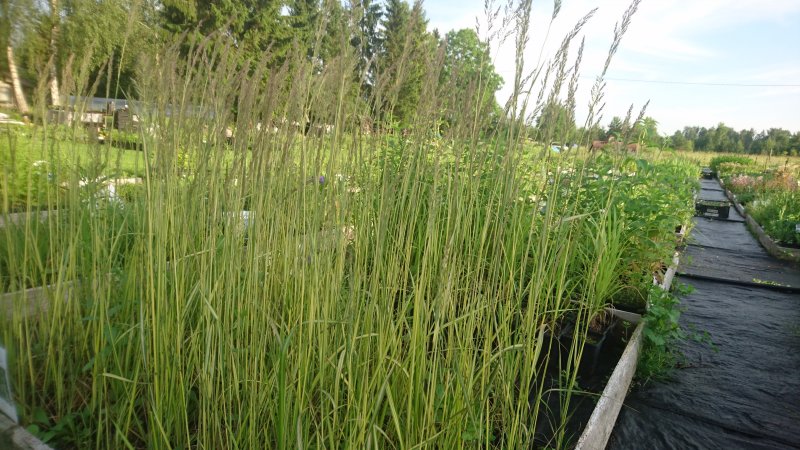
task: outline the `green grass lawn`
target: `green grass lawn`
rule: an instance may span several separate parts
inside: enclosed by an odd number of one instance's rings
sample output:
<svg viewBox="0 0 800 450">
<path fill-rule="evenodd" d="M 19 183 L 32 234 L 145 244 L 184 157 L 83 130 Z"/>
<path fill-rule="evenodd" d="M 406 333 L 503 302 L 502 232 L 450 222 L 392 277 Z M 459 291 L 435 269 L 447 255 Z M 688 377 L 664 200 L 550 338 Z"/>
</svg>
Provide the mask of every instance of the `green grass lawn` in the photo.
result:
<svg viewBox="0 0 800 450">
<path fill-rule="evenodd" d="M 142 151 L 121 149 L 113 146 L 87 142 L 88 138 L 76 132 L 74 139 L 65 132 L 51 133 L 46 137 L 41 126 L 10 126 L 0 130 L 0 151 L 2 151 L 2 160 L 14 158 L 16 164 L 32 164 L 38 161 L 46 161 L 51 165 L 62 169 L 77 168 L 84 175 L 96 170 L 107 176 L 142 176 L 144 172 L 144 155 Z M 17 170 L 25 170 L 21 166 Z"/>
<path fill-rule="evenodd" d="M 72 133 L 68 130 L 48 130 L 47 134 L 42 127 L 30 125 L 26 126 L 0 126 L 0 211 L 18 211 L 28 209 L 52 209 L 65 192 L 65 186 L 89 180 L 116 178 L 141 177 L 145 172 L 144 152 L 140 151 L 120 149 L 109 145 L 90 143 L 80 132 Z"/>
</svg>

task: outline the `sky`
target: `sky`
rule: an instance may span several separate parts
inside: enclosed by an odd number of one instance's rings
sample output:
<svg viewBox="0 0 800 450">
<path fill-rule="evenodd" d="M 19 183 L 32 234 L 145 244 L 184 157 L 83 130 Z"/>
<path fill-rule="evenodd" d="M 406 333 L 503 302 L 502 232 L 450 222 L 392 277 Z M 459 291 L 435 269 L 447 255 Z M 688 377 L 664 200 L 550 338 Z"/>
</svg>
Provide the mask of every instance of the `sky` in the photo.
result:
<svg viewBox="0 0 800 450">
<path fill-rule="evenodd" d="M 601 123 L 606 126 L 613 116 L 624 117 L 632 104 L 635 115 L 649 99 L 646 115 L 658 121 L 660 134 L 670 134 L 686 126 L 714 126 L 721 123 L 739 130 L 752 128 L 759 131 L 775 127 L 800 133 L 800 0 L 643 0 L 634 16 L 606 75 L 605 106 Z M 587 113 L 591 86 L 601 71 L 613 37 L 615 23 L 619 22 L 630 0 L 563 0 L 562 7 L 547 36 L 548 25 L 553 11 L 553 1 L 533 0 L 532 37 L 525 54 L 526 61 L 532 66 L 553 56 L 558 45 L 579 19 L 595 7 L 597 11 L 582 31 L 569 53 L 571 65 L 577 51 L 577 44 L 584 36 L 586 45 L 580 71 L 576 119 L 579 126 L 583 124 Z M 480 37 L 485 38 L 484 0 L 426 0 L 424 4 L 429 20 L 429 29 L 437 28 L 442 34 L 451 29 L 479 27 Z M 505 79 L 505 85 L 498 93 L 498 99 L 503 105 L 512 91 L 514 68 L 513 39 L 492 51 L 496 70 Z"/>
</svg>

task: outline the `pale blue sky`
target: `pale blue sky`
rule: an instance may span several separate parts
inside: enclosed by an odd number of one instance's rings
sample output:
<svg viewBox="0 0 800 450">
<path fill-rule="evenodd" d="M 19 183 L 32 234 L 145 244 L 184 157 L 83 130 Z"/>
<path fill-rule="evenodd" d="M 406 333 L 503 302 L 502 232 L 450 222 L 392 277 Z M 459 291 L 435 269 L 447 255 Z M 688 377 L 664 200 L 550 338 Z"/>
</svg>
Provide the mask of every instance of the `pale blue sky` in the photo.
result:
<svg viewBox="0 0 800 450">
<path fill-rule="evenodd" d="M 659 132 L 670 134 L 686 125 L 713 126 L 720 122 L 737 129 L 778 127 L 800 132 L 800 0 L 643 0 L 611 66 L 605 95 L 606 107 L 602 124 L 607 124 L 614 115 L 623 116 L 632 103 L 636 112 L 649 99 L 647 114 L 659 121 Z M 564 0 L 562 9 L 545 44 L 545 57 L 550 57 L 566 32 L 585 14 L 597 5 L 599 9 L 582 33 L 586 40 L 577 115 L 580 126 L 585 118 L 591 84 L 602 68 L 613 35 L 614 25 L 628 6 L 629 0 Z M 430 21 L 429 28 L 438 28 L 442 33 L 455 28 L 475 28 L 476 16 L 483 23 L 484 0 L 426 0 L 425 7 Z M 554 2 L 534 0 L 533 38 L 526 57 L 532 64 L 536 63 Z M 502 104 L 507 98 L 513 78 L 513 42 L 495 50 L 495 66 L 506 81 L 506 87 L 497 95 Z M 655 83 L 626 81 L 620 79 L 695 83 L 793 86 L 727 86 Z M 570 57 L 574 59 L 575 47 Z"/>
</svg>

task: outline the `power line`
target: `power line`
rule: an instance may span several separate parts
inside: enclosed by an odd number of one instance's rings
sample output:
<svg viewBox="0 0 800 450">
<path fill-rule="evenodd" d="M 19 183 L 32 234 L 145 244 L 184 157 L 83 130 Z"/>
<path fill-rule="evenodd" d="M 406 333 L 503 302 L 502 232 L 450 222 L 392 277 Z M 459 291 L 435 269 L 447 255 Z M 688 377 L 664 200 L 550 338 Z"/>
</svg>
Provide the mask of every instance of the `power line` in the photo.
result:
<svg viewBox="0 0 800 450">
<path fill-rule="evenodd" d="M 660 84 L 685 85 L 711 86 L 736 87 L 800 87 L 800 84 L 760 84 L 738 83 L 697 82 L 681 81 L 659 80 L 649 80 L 625 78 L 616 78 L 606 77 L 605 80 L 612 81 L 634 82 Z M 583 76 L 583 78 L 595 78 L 588 76 Z"/>
</svg>

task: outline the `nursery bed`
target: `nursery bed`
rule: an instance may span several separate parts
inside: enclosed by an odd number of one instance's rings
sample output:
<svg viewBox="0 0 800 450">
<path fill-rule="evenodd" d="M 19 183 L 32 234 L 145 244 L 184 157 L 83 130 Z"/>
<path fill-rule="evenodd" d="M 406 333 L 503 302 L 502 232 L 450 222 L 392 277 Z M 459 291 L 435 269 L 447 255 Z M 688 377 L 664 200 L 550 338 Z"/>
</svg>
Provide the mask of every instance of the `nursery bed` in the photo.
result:
<svg viewBox="0 0 800 450">
<path fill-rule="evenodd" d="M 589 349 L 585 349 L 577 379 L 580 392 L 574 392 L 569 406 L 570 419 L 566 422 L 567 436 L 579 436 L 585 429 L 597 405 L 597 400 L 603 392 L 623 353 L 628 345 L 629 339 L 636 328 L 633 323 L 626 327 L 619 323 L 606 339 L 595 362 Z M 548 436 L 552 433 L 552 429 L 560 425 L 560 407 L 559 403 L 560 393 L 554 390 L 547 397 L 547 405 L 549 410 L 539 423 L 537 443 L 543 447 L 548 445 Z M 549 386 L 554 388 L 558 386 L 559 373 L 557 360 L 568 357 L 568 349 L 562 346 L 560 351 L 561 358 L 552 358 L 547 371 L 544 381 Z"/>
<path fill-rule="evenodd" d="M 608 418 L 609 422 L 604 425 L 605 429 L 602 443 L 606 442 L 608 435 L 606 431 L 610 432 L 629 385 L 632 373 L 635 371 L 636 362 L 638 355 L 638 351 L 630 351 L 631 348 L 638 349 L 638 345 L 630 345 L 631 341 L 641 343 L 642 329 L 641 324 L 639 327 L 633 326 L 627 326 L 624 333 L 612 335 L 613 337 L 607 341 L 605 347 L 599 357 L 596 364 L 589 366 L 583 366 L 578 375 L 578 385 L 574 388 L 576 389 L 572 394 L 572 400 L 570 405 L 569 414 L 570 420 L 566 422 L 562 422 L 559 412 L 552 408 L 551 402 L 543 402 L 539 414 L 549 414 L 554 420 L 550 423 L 543 419 L 541 422 L 543 430 L 541 436 L 537 435 L 536 438 L 541 437 L 541 440 L 537 439 L 537 442 L 551 442 L 550 438 L 555 430 L 557 434 L 561 434 L 565 442 L 572 444 L 581 435 L 581 431 L 587 428 L 587 423 L 590 423 L 596 414 L 595 407 L 610 403 L 614 405 L 613 412 L 604 413 L 604 418 Z M 17 293 L 10 294 L 7 296 L 0 298 L 0 300 L 7 300 L 4 302 L 0 301 L 0 307 L 13 308 L 9 306 L 26 300 L 30 305 L 23 311 L 28 315 L 32 315 L 40 313 L 46 313 L 48 304 L 53 305 L 57 304 L 58 297 L 53 295 L 50 289 L 43 289 L 39 288 Z M 565 385 L 558 377 L 563 377 L 563 373 L 558 366 L 558 361 L 552 360 L 549 376 L 544 376 L 543 372 L 539 372 L 537 379 L 537 383 L 544 384 L 545 389 L 554 388 L 552 394 L 552 400 L 554 400 L 556 405 L 560 404 L 559 398 L 564 391 L 555 389 Z M 321 252 L 318 246 L 323 239 L 317 238 L 306 241 L 298 247 L 298 254 L 302 254 L 305 262 L 305 255 L 309 253 Z M 164 255 L 153 251 L 147 254 L 144 263 L 150 263 L 150 268 L 159 267 L 170 267 L 170 263 L 163 264 Z M 618 366 L 622 354 L 633 356 L 625 359 L 632 364 L 625 366 L 624 371 L 627 371 L 628 377 L 622 377 L 623 381 L 619 383 L 609 383 L 609 380 L 617 378 Z M 666 238 L 670 238 L 669 243 L 675 243 L 672 239 L 673 226 L 676 222 L 674 218 L 668 217 L 669 220 L 661 220 L 659 230 Z M 61 435 L 49 441 L 56 447 L 70 448 L 71 436 L 67 436 L 62 439 Z M 682 219 L 688 217 L 691 213 L 690 209 L 691 205 L 688 195 L 684 195 L 681 202 L 684 208 L 679 216 Z M 117 300 L 116 294 L 112 292 L 113 288 L 106 289 L 102 292 L 111 292 L 112 295 L 104 296 L 100 296 L 102 300 L 106 300 L 108 305 L 114 305 Z M 217 268 L 210 262 L 203 262 L 202 269 L 204 269 L 203 275 L 214 272 Z M 105 402 L 113 408 L 117 405 L 113 403 L 116 396 L 108 396 L 102 397 L 98 394 L 99 401 Z M 130 314 L 120 319 L 114 319 L 126 324 L 132 323 L 136 323 L 136 315 Z M 130 260 L 126 260 L 124 268 L 129 270 L 123 274 L 138 273 L 138 269 L 135 269 Z M 503 440 L 504 429 L 493 430 L 492 437 L 500 442 L 504 441 Z M 646 267 L 654 267 L 658 266 L 660 271 L 662 266 L 658 265 L 664 258 L 660 256 L 657 258 L 650 256 L 655 262 L 646 264 Z M 611 395 L 605 390 L 607 386 L 615 385 L 622 386 L 620 391 L 615 391 Z M 156 323 L 160 324 L 161 314 L 172 311 L 165 308 L 162 312 L 159 308 L 156 312 L 160 313 L 159 315 L 153 314 L 152 320 L 160 319 Z M 81 423 L 81 429 L 92 430 L 93 424 L 88 421 Z M 236 307 L 231 307 L 227 312 L 231 316 L 235 316 L 239 313 Z M 141 422 L 145 425 L 138 425 L 130 430 L 147 430 L 146 422 Z M 343 229 L 344 235 L 352 234 L 353 227 L 348 226 Z M 227 229 L 224 227 L 212 227 L 212 231 L 222 231 L 223 237 Z M 96 362 L 102 359 L 97 355 L 91 355 L 93 364 L 100 364 Z M 238 247 L 234 251 L 234 256 L 225 256 L 229 259 L 222 260 L 230 262 L 239 255 L 235 255 Z M 254 269 L 244 277 L 247 280 L 256 280 L 255 276 L 248 278 L 250 273 L 257 273 Z M 116 375 L 117 372 L 105 371 L 101 373 L 98 369 L 98 373 L 106 374 L 106 373 L 120 377 L 124 375 Z M 217 314 L 209 303 L 208 307 L 212 315 L 216 319 Z M 24 417 L 22 423 L 25 425 L 32 423 L 29 417 Z M 156 348 L 153 354 L 159 355 L 163 355 L 163 349 Z M 85 363 L 86 359 L 78 360 L 78 365 L 73 367 L 81 367 Z M 47 412 L 53 417 L 57 419 L 66 416 Z M 160 289 L 160 284 L 153 282 L 154 277 L 151 273 L 149 280 Z M 655 202 L 642 202 L 651 205 L 659 205 L 652 208 L 660 207 L 660 204 Z M 559 349 L 556 354 L 560 353 L 561 358 L 554 358 L 563 361 L 564 354 Z M 198 219 L 197 224 L 206 225 L 205 218 L 202 220 Z M 108 434 L 107 441 L 109 442 L 114 441 L 114 437 Z M 496 426 L 493 424 L 501 422 L 485 421 L 490 426 Z M 287 246 L 293 248 L 293 242 L 286 240 Z M 101 384 L 95 381 L 99 379 L 96 375 L 92 379 L 92 383 Z M 268 430 L 262 432 L 266 437 L 271 438 Z M 167 296 L 157 296 L 155 292 L 153 292 L 153 297 L 164 297 L 171 298 L 171 295 Z M 163 283 L 164 279 L 169 277 L 162 277 L 155 280 Z M 412 390 L 407 390 L 405 394 L 417 394 Z M 61 378 L 55 380 L 54 384 L 58 384 L 62 383 Z M 131 431 L 140 433 L 136 436 L 145 435 L 144 431 Z M 52 313 L 53 309 L 51 309 L 50 318 L 59 317 Z M 238 269 L 238 265 L 231 263 L 231 268 Z M 458 442 L 461 432 L 455 436 L 455 441 Z M 59 292 L 64 291 L 72 292 L 72 289 L 60 289 Z M 110 259 L 99 259 L 103 263 L 107 263 Z M 143 416 L 153 414 L 149 409 Z M 191 248 L 194 247 L 183 241 L 179 241 Z M 112 388 L 102 392 L 104 396 L 106 392 L 112 392 Z M 223 239 L 222 242 L 227 244 L 232 241 Z M 231 293 L 236 294 L 240 293 L 232 288 Z M 155 299 L 151 299 L 154 305 L 159 305 Z M 155 383 L 143 382 L 142 385 L 149 385 Z M 235 282 L 239 282 L 242 278 L 237 276 Z M 167 346 L 167 352 L 172 350 L 172 346 Z M 252 269 L 252 265 L 245 265 L 245 268 Z M 115 342 L 109 345 L 109 348 L 116 346 Z M 167 393 L 171 385 L 167 381 Z M 35 390 L 37 385 L 30 383 L 33 387 L 31 389 Z M 631 336 L 638 336 L 640 339 L 632 339 Z M 186 442 L 193 442 L 193 438 L 189 438 Z M 238 238 L 232 243 L 239 244 Z M 348 263 L 350 260 L 343 260 L 342 263 Z M 527 393 L 523 391 L 520 395 L 525 396 Z M 134 319 L 127 322 L 122 321 L 126 319 Z M 75 331 L 83 332 L 85 329 L 79 329 Z M 642 257 L 643 260 L 649 261 L 647 257 Z M 198 238 L 207 238 L 204 234 Z M 244 336 L 244 340 L 248 340 L 249 336 Z M 104 417 L 100 417 L 97 421 L 102 421 Z M 98 220 L 98 223 L 105 225 L 105 223 Z M 188 283 L 190 290 L 194 287 Z M 105 264 L 101 267 L 105 267 L 112 264 Z M 542 413 L 541 410 L 547 410 L 547 413 Z M 106 303 L 104 303 L 101 308 L 105 308 Z M 303 317 L 298 312 L 297 317 Z M 525 438 L 530 440 L 530 434 Z M 90 321 L 82 321 L 81 323 L 92 322 Z M 326 254 L 333 254 L 332 250 Z M 191 257 L 198 253 L 191 253 Z M 510 376 L 507 380 L 514 380 Z M 138 410 L 133 414 L 140 414 Z M 565 429 L 561 427 L 566 427 L 566 432 L 562 433 Z M 80 435 L 77 439 L 84 439 Z M 336 242 L 339 243 L 342 241 L 337 239 Z M 367 379 L 373 375 L 368 374 Z M 251 242 L 257 242 L 254 238 Z M 364 245 L 364 249 L 370 248 Z M 227 300 L 227 297 L 219 297 Z M 14 309 L 19 308 L 15 304 Z M 190 411 L 188 407 L 184 411 Z M 500 428 L 504 425 L 496 425 Z M 47 426 L 43 430 L 48 431 Z M 156 289 L 151 287 L 152 292 Z M 92 292 L 101 291 L 98 289 Z M 99 237 L 97 241 L 102 241 Z M 598 241 L 600 245 L 603 241 Z M 138 300 L 138 296 L 133 299 Z M 22 311 L 22 307 L 17 310 Z M 33 406 L 37 406 L 33 401 Z M 540 427 L 536 427 L 537 432 Z M 685 189 L 688 193 L 689 188 Z M 615 331 L 620 332 L 619 328 Z M 263 422 L 270 423 L 268 420 Z M 104 216 L 95 216 L 99 218 Z M 230 247 L 224 247 L 226 250 Z M 77 310 L 83 308 L 74 308 Z M 94 330 L 88 331 L 94 333 Z M 194 405 L 188 405 L 194 408 Z M 664 279 L 668 278 L 664 275 Z M 333 281 L 330 285 L 334 285 Z M 126 296 L 118 296 L 123 298 Z M 148 379 L 146 376 L 142 378 Z M 398 385 L 403 387 L 406 385 Z M 672 273 L 675 273 L 673 268 Z M 313 346 L 308 347 L 313 349 Z M 304 247 L 307 245 L 311 247 Z M 289 252 L 293 255 L 295 253 Z M 226 333 L 219 333 L 223 335 Z M 477 430 L 482 432 L 484 430 Z M 668 254 L 663 256 L 669 256 Z M 549 406 L 550 408 L 544 407 Z M 93 366 L 98 367 L 98 365 Z"/>
<path fill-rule="evenodd" d="M 791 261 L 800 262 L 800 249 L 788 247 L 783 247 L 779 245 L 768 235 L 757 221 L 747 214 L 743 206 L 739 203 L 736 195 L 723 186 L 721 180 L 719 183 L 728 199 L 732 202 L 737 215 L 743 218 L 752 233 L 770 255 L 777 258 Z"/>
</svg>

